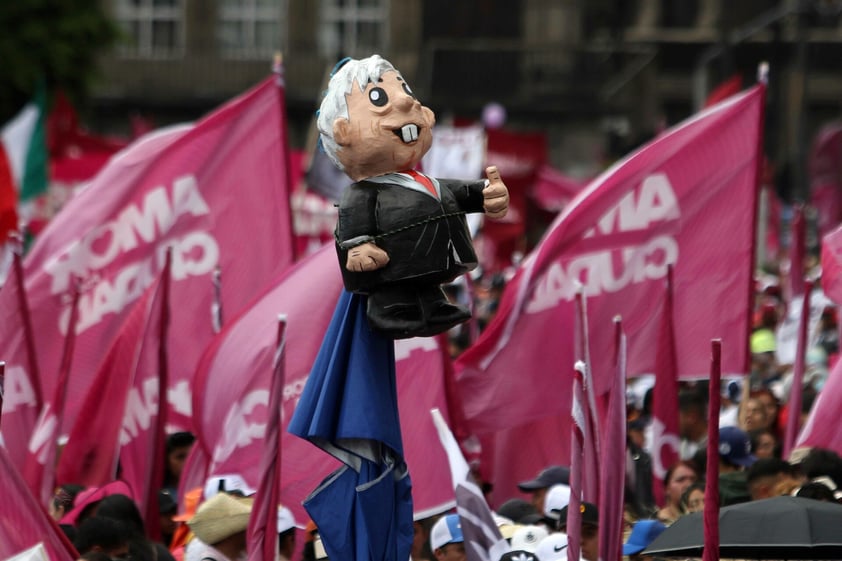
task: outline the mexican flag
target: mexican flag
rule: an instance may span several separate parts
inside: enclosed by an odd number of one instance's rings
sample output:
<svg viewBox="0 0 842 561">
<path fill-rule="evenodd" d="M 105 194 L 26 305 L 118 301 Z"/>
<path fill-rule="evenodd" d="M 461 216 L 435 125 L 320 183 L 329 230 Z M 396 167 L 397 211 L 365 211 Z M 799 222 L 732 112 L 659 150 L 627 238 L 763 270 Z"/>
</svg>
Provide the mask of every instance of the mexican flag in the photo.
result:
<svg viewBox="0 0 842 561">
<path fill-rule="evenodd" d="M 25 224 L 31 219 L 35 200 L 39 195 L 46 193 L 48 185 L 48 156 L 46 140 L 46 93 L 44 87 L 39 87 L 34 100 L 25 105 L 17 115 L 0 130 L 0 244 L 4 243 L 12 232 L 18 230 L 20 224 Z"/>
</svg>

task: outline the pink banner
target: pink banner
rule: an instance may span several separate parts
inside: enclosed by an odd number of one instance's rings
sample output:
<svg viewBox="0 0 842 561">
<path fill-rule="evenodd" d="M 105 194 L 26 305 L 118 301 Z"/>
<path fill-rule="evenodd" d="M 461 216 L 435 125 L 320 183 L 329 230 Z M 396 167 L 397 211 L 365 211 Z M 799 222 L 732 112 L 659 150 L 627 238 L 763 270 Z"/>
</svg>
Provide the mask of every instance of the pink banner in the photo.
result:
<svg viewBox="0 0 842 561">
<path fill-rule="evenodd" d="M 260 479 L 259 467 L 267 421 L 272 360 L 276 344 L 277 314 L 286 314 L 288 323 L 283 401 L 284 428 L 290 420 L 331 317 L 342 286 L 334 247 L 325 247 L 278 278 L 267 292 L 217 337 L 204 356 L 197 372 L 194 397 L 195 430 L 209 460 L 208 476 L 236 473 L 241 475 L 252 488 L 256 488 Z M 434 337 L 396 341 L 397 378 L 401 425 L 406 455 L 413 484 L 415 513 L 427 516 L 452 506 L 453 494 L 446 466 L 447 459 L 439 443 L 429 412 L 434 406 L 446 413 L 443 360 L 446 351 Z M 300 503 L 339 464 L 310 443 L 284 432 L 281 444 L 283 448 L 281 502 L 292 510 L 297 521 L 308 518 Z"/>
<path fill-rule="evenodd" d="M 829 374 L 824 386 L 819 394 L 803 427 L 800 432 L 793 448 L 806 447 L 826 448 L 842 454 L 842 430 L 839 430 L 839 420 L 842 416 L 842 401 L 839 397 L 842 393 L 842 360 L 837 360 Z"/>
<path fill-rule="evenodd" d="M 282 93 L 272 77 L 194 124 L 167 129 L 145 136 L 120 153 L 55 218 L 37 240 L 26 261 L 27 281 L 45 394 L 53 395 L 62 343 L 66 334 L 68 307 L 64 298 L 74 275 L 82 278 L 86 289 L 81 299 L 77 349 L 67 395 L 67 427 L 74 421 L 107 348 L 134 303 L 162 269 L 166 247 L 173 250 L 172 301 L 177 303 L 173 316 L 170 345 L 178 351 L 178 360 L 173 362 L 169 390 L 170 420 L 176 428 L 190 426 L 190 380 L 203 350 L 211 338 L 212 273 L 218 265 L 226 282 L 221 293 L 225 311 L 236 315 L 274 276 L 292 262 L 293 252 L 285 153 L 287 146 L 281 102 Z M 12 367 L 21 367 L 24 349 L 18 342 L 0 340 L 0 353 Z"/>
<path fill-rule="evenodd" d="M 7 450 L 0 446 L 0 486 L 3 490 L 3 499 L 0 505 L 0 558 L 6 559 L 39 543 L 43 543 L 51 561 L 72 561 L 78 557 L 72 546 L 55 522 L 40 505 L 23 480 L 16 468 L 12 465 Z"/>
<path fill-rule="evenodd" d="M 565 208 L 506 288 L 496 317 L 477 342 L 456 361 L 467 419 L 477 433 L 511 430 L 524 437 L 517 442 L 516 450 L 529 448 L 529 441 L 546 448 L 540 456 L 569 464 L 569 443 L 548 431 L 531 432 L 517 428 L 533 421 L 544 427 L 568 427 L 571 401 L 574 319 L 573 300 L 580 285 L 586 298 L 591 331 L 592 369 L 596 395 L 605 395 L 611 378 L 611 330 L 606 327 L 614 316 L 621 315 L 628 340 L 628 376 L 654 373 L 659 323 L 653 320 L 653 302 L 660 301 L 669 264 L 674 266 L 676 293 L 682 296 L 675 304 L 676 351 L 680 378 L 706 378 L 710 361 L 703 342 L 718 337 L 727 342 L 721 363 L 727 374 L 744 374 L 747 367 L 750 299 L 753 265 L 753 246 L 763 91 L 760 85 L 700 113 L 664 133 L 596 178 Z M 520 464 L 516 469 L 502 464 L 518 454 L 497 446 L 492 469 L 496 501 L 515 491 L 514 472 L 534 473 L 546 466 Z"/>
<path fill-rule="evenodd" d="M 842 304 L 842 226 L 841 226 L 823 236 L 821 246 L 821 286 L 823 291 L 827 297 L 837 304 Z"/>
</svg>

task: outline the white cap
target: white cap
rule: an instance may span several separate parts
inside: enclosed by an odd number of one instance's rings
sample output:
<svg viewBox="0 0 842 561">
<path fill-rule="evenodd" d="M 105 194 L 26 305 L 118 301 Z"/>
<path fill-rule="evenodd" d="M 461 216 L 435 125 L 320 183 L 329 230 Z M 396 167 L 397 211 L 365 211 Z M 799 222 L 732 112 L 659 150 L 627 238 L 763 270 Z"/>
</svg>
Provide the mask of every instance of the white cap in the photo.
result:
<svg viewBox="0 0 842 561">
<path fill-rule="evenodd" d="M 279 506 L 278 511 L 278 516 L 277 531 L 279 534 L 284 532 L 296 526 L 296 523 L 292 513 L 288 508 L 283 506 Z"/>
<path fill-rule="evenodd" d="M 567 561 L 568 541 L 567 533 L 556 532 L 547 536 L 539 543 L 535 552 L 536 556 L 542 561 Z"/>
<path fill-rule="evenodd" d="M 440 518 L 433 526 L 430 533 L 430 546 L 433 551 L 451 543 L 462 543 L 464 540 L 462 532 L 460 517 L 456 514 L 449 514 Z"/>
<path fill-rule="evenodd" d="M 560 515 L 560 511 L 569 504 L 570 494 L 570 486 L 563 484 L 556 484 L 549 489 L 546 495 L 544 505 L 544 515 L 554 520 L 558 520 Z"/>
<path fill-rule="evenodd" d="M 204 489 L 204 499 L 206 500 L 219 493 L 221 483 L 225 492 L 229 492 L 236 491 L 240 492 L 245 496 L 250 496 L 257 491 L 249 486 L 240 474 L 227 474 L 222 475 L 213 476 L 207 479 Z"/>
<path fill-rule="evenodd" d="M 526 525 L 517 529 L 513 535 L 511 541 L 511 550 L 521 550 L 535 553 L 538 545 L 542 540 L 548 536 L 548 532 L 546 528 L 542 526 L 532 525 Z"/>
</svg>

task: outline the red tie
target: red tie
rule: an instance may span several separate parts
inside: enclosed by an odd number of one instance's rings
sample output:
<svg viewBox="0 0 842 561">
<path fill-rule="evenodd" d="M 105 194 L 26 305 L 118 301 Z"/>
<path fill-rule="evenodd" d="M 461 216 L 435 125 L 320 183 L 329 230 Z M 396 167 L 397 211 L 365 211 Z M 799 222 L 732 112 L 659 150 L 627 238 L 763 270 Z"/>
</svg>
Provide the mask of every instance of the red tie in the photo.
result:
<svg viewBox="0 0 842 561">
<path fill-rule="evenodd" d="M 434 186 L 428 177 L 414 170 L 407 170 L 403 172 L 409 175 L 417 182 L 423 185 L 434 197 L 438 198 L 437 192 Z"/>
</svg>

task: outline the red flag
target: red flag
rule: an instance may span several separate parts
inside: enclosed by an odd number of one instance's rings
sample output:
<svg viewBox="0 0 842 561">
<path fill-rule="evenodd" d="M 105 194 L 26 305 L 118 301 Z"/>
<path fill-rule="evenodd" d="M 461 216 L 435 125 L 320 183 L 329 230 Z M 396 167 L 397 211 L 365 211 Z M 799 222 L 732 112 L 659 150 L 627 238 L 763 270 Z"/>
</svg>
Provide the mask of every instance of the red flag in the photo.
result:
<svg viewBox="0 0 842 561">
<path fill-rule="evenodd" d="M 27 456 L 28 436 L 33 434 L 43 403 L 37 357 L 33 338 L 29 307 L 24 287 L 23 270 L 19 251 L 14 251 L 11 269 L 5 283 L 0 290 L 0 341 L 15 346 L 21 350 L 20 360 L 12 364 L 8 355 L 0 351 L 0 361 L 7 362 L 5 370 L 5 393 L 0 436 L 0 440 L 8 451 L 10 459 L 17 470 L 22 473 Z"/>
<path fill-rule="evenodd" d="M 708 436 L 706 464 L 705 502 L 703 515 L 704 525 L 704 538 L 703 561 L 719 561 L 719 507 L 720 503 L 719 490 L 719 417 L 721 402 L 720 386 L 721 382 L 721 341 L 715 339 L 712 343 L 712 353 L 709 386 Z"/>
<path fill-rule="evenodd" d="M 609 392 L 607 413 L 603 430 L 600 464 L 599 545 L 600 558 L 606 560 L 619 560 L 622 555 L 622 544 L 625 497 L 626 433 L 626 341 L 620 318 L 615 318 L 615 344 L 614 349 L 615 359 L 614 378 Z"/>
<path fill-rule="evenodd" d="M 209 312 L 212 300 L 212 274 L 218 265 L 227 279 L 222 300 L 227 314 L 236 314 L 281 270 L 291 264 L 293 255 L 285 153 L 287 145 L 277 83 L 271 78 L 192 125 L 169 128 L 141 138 L 110 160 L 107 166 L 55 218 L 37 240 L 26 261 L 28 295 L 32 306 L 33 325 L 38 335 L 44 388 L 48 393 L 55 388 L 58 357 L 56 349 L 67 328 L 67 307 L 56 295 L 65 292 L 71 277 L 82 277 L 88 289 L 81 298 L 74 383 L 68 388 L 67 420 L 72 422 L 92 384 L 99 362 L 130 309 L 163 268 L 165 247 L 173 247 L 172 300 L 178 303 L 178 313 L 172 317 L 171 344 L 180 354 L 172 366 L 168 396 L 173 427 L 190 427 L 190 381 L 200 356 L 213 335 Z M 0 342 L 0 352 L 12 367 L 21 364 L 22 348 L 4 340 Z"/>
<path fill-rule="evenodd" d="M 53 495 L 55 488 L 55 466 L 58 450 L 58 442 L 65 420 L 65 412 L 67 400 L 67 388 L 70 382 L 70 374 L 74 356 L 76 336 L 75 330 L 69 330 L 62 347 L 62 356 L 58 374 L 58 381 L 52 401 L 45 403 L 30 437 L 23 474 L 25 480 L 41 505 L 46 508 Z M 69 325 L 73 326 L 77 324 L 80 293 L 78 283 L 73 287 Z"/>
<path fill-rule="evenodd" d="M 730 97 L 739 93 L 742 89 L 742 77 L 739 73 L 734 75 L 717 85 L 708 95 L 703 106 L 706 108 L 714 105 Z"/>
<path fill-rule="evenodd" d="M 264 449 L 260 464 L 260 477 L 255 500 L 249 520 L 248 533 L 248 543 L 249 561 L 277 561 L 278 539 L 278 509 L 280 501 L 281 473 L 281 455 L 282 399 L 284 383 L 284 355 L 286 322 L 283 318 L 279 323 L 278 344 L 270 387 L 266 427 L 263 445 Z"/>
<path fill-rule="evenodd" d="M 57 524 L 39 504 L 39 500 L 30 492 L 28 486 L 10 460 L 8 451 L 0 445 L 0 486 L 3 490 L 3 499 L 0 503 L 0 558 L 6 559 L 39 543 L 43 543 L 51 561 L 72 561 L 78 558 L 78 554 Z"/>
<path fill-rule="evenodd" d="M 285 369 L 286 377 L 283 393 L 284 427 L 288 424 L 305 383 L 342 287 L 334 248 L 326 247 L 279 276 L 245 313 L 231 320 L 207 350 L 196 373 L 194 394 L 195 430 L 198 440 L 209 460 L 207 476 L 237 473 L 254 489 L 261 478 L 259 470 L 268 413 L 270 377 L 276 344 L 275 321 L 279 313 L 286 314 L 290 328 L 287 337 Z M 395 342 L 395 350 L 401 433 L 414 436 L 405 442 L 405 452 L 414 487 L 413 499 L 416 517 L 421 518 L 439 513 L 453 505 L 452 494 L 447 472 L 439 469 L 446 461 L 429 418 L 429 410 L 436 406 L 446 413 L 443 364 L 447 351 L 436 338 L 415 338 Z M 339 464 L 307 442 L 284 432 L 281 443 L 283 449 L 281 502 L 291 509 L 296 519 L 307 519 L 300 502 Z"/>
<path fill-rule="evenodd" d="M 569 407 L 569 373 L 558 376 L 558 365 L 570 364 L 574 355 L 572 336 L 546 346 L 546 333 L 572 334 L 573 302 L 579 284 L 583 285 L 591 322 L 622 315 L 629 340 L 629 376 L 654 371 L 658 322 L 651 322 L 651 303 L 662 298 L 662 281 L 670 264 L 674 265 L 676 289 L 685 296 L 675 305 L 676 350 L 682 358 L 682 378 L 698 378 L 708 367 L 696 342 L 715 333 L 735 339 L 722 361 L 730 373 L 743 373 L 747 368 L 749 292 L 751 287 L 754 225 L 745 215 L 753 216 L 756 201 L 763 86 L 759 86 L 701 113 L 661 135 L 595 180 L 567 206 L 506 288 L 497 315 L 476 344 L 457 359 L 463 395 L 472 396 L 465 413 L 478 432 L 492 431 L 560 413 Z M 605 392 L 610 376 L 610 353 L 598 353 L 590 364 L 597 396 Z M 591 333 L 591 346 L 596 349 L 611 348 L 610 334 L 603 331 Z M 561 398 L 509 400 L 521 387 L 530 387 L 530 395 Z M 523 372 L 523 376 L 511 377 L 513 371 Z"/>
<path fill-rule="evenodd" d="M 676 463 L 680 458 L 679 418 L 678 401 L 679 386 L 677 377 L 678 367 L 675 346 L 675 335 L 673 323 L 673 301 L 672 266 L 668 269 L 660 323 L 660 333 L 657 341 L 655 383 L 653 387 L 652 420 L 652 440 L 651 444 L 653 487 L 656 503 L 662 506 L 664 499 L 664 478 L 669 467 Z"/>
<path fill-rule="evenodd" d="M 798 335 L 791 387 L 787 407 L 789 411 L 783 443 L 783 457 L 788 457 L 794 447 L 797 438 L 800 425 L 800 416 L 802 401 L 804 375 L 806 363 L 806 355 L 808 343 L 808 327 L 810 320 L 810 304 L 813 281 L 805 281 L 801 313 L 799 320 Z"/>
</svg>

